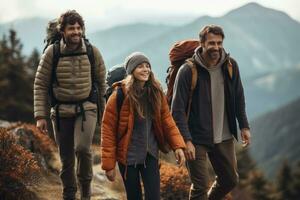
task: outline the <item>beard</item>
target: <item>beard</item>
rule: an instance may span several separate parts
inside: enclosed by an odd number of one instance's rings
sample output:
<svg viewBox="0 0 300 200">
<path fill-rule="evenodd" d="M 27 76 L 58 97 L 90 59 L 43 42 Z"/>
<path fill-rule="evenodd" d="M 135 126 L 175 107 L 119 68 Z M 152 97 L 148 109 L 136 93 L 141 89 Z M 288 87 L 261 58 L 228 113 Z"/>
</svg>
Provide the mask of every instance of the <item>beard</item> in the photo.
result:
<svg viewBox="0 0 300 200">
<path fill-rule="evenodd" d="M 82 36 L 82 34 L 72 34 L 65 38 L 67 44 L 74 45 L 80 44 Z"/>
<path fill-rule="evenodd" d="M 222 53 L 222 49 L 216 50 L 211 49 L 207 50 L 207 53 L 211 60 L 212 59 L 213 60 L 220 59 Z"/>
</svg>

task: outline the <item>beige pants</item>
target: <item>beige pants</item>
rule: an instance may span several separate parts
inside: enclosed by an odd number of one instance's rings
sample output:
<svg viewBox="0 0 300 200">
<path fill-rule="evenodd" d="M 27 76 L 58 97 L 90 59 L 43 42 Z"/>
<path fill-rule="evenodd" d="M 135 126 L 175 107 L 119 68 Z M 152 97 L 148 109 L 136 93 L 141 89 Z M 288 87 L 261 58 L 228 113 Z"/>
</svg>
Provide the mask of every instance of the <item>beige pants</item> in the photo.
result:
<svg viewBox="0 0 300 200">
<path fill-rule="evenodd" d="M 93 111 L 85 111 L 86 120 L 82 122 L 82 116 L 80 115 L 76 117 L 64 118 L 60 117 L 60 128 L 58 132 L 56 126 L 56 121 L 54 116 L 52 116 L 52 122 L 55 135 L 55 139 L 59 149 L 59 153 L 62 165 L 60 176 L 63 186 L 63 195 L 64 199 L 69 199 L 75 198 L 76 190 L 77 192 L 76 175 L 81 187 L 81 196 L 90 196 L 90 184 L 93 176 L 92 167 L 92 158 L 91 147 L 93 136 L 95 129 L 97 118 L 97 113 L 94 109 Z M 77 166 L 76 174 L 75 176 L 75 156 L 77 159 Z"/>
</svg>

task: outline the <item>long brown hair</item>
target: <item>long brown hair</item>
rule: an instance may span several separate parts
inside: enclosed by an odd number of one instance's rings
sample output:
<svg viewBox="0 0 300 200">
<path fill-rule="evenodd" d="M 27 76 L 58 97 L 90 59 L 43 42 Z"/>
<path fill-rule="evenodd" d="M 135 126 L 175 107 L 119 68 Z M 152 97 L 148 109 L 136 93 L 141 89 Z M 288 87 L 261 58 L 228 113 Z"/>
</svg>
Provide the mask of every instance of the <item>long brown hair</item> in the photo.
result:
<svg viewBox="0 0 300 200">
<path fill-rule="evenodd" d="M 126 87 L 130 105 L 134 110 L 141 118 L 145 118 L 145 106 L 142 106 L 146 103 L 151 106 L 150 107 L 150 115 L 153 119 L 155 112 L 159 112 L 161 107 L 161 104 L 163 96 L 163 91 L 159 82 L 154 76 L 153 72 L 151 70 L 148 81 L 145 82 L 145 85 L 143 89 L 138 82 L 138 81 L 133 75 L 133 74 L 128 75 L 126 79 Z M 146 102 L 142 102 L 143 96 L 143 95 L 147 95 L 147 98 L 145 98 Z"/>
</svg>

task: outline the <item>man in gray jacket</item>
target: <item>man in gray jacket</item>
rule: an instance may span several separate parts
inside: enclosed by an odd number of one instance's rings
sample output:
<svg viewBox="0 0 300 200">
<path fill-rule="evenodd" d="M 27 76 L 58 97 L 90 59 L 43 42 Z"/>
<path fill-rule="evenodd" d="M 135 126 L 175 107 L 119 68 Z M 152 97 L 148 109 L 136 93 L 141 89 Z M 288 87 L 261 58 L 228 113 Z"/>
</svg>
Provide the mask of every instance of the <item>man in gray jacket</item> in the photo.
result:
<svg viewBox="0 0 300 200">
<path fill-rule="evenodd" d="M 179 70 L 174 85 L 174 91 L 171 109 L 174 119 L 184 138 L 187 146 L 185 153 L 187 160 L 187 164 L 192 184 L 190 192 L 190 199 L 196 200 L 220 200 L 235 187 L 238 182 L 237 165 L 233 138 L 237 138 L 237 128 L 236 119 L 238 120 L 241 133 L 242 140 L 245 146 L 250 145 L 250 131 L 245 109 L 245 104 L 243 88 L 238 67 L 236 61 L 227 54 L 223 48 L 224 33 L 221 27 L 213 25 L 203 27 L 199 35 L 200 39 L 199 47 L 195 51 L 192 61 L 196 66 L 198 75 L 196 87 L 193 92 L 190 115 L 186 117 L 186 109 L 188 105 L 192 73 L 191 68 L 186 62 Z M 209 181 L 207 165 L 208 160 L 207 155 L 212 165 L 217 177 L 213 185 L 209 188 L 208 183 Z"/>
<path fill-rule="evenodd" d="M 101 116 L 103 112 L 105 103 L 104 95 L 105 91 L 105 66 L 101 55 L 98 49 L 91 45 L 87 40 L 83 38 L 84 32 L 84 22 L 82 18 L 75 10 L 71 10 L 64 13 L 60 16 L 58 28 L 62 36 L 61 40 L 49 46 L 45 51 L 41 58 L 37 71 L 34 84 L 34 115 L 37 122 L 37 127 L 43 132 L 47 132 L 47 103 L 51 100 L 51 112 L 50 114 L 62 164 L 62 169 L 60 175 L 63 186 L 63 199 L 75 199 L 77 188 L 75 172 L 75 156 L 77 159 L 77 169 L 76 173 L 79 183 L 82 200 L 86 200 L 90 199 L 91 193 L 91 181 L 93 176 L 92 167 L 92 163 L 91 144 L 97 120 L 101 121 Z"/>
</svg>

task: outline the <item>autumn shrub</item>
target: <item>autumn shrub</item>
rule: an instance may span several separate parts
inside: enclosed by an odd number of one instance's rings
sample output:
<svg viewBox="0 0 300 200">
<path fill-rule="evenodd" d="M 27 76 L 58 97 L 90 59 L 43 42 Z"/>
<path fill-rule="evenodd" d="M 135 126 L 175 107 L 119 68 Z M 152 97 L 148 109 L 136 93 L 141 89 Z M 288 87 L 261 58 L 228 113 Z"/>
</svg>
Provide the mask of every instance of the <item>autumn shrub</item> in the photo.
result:
<svg viewBox="0 0 300 200">
<path fill-rule="evenodd" d="M 175 165 L 164 162 L 162 162 L 161 165 L 160 169 L 161 181 L 161 199 L 166 200 L 175 200 L 188 199 L 189 190 L 190 186 L 190 181 L 187 170 L 185 167 L 179 168 Z"/>
<path fill-rule="evenodd" d="M 25 196 L 23 192 L 26 191 L 26 185 L 30 184 L 34 184 L 35 180 L 38 176 L 40 168 L 32 153 L 17 143 L 15 137 L 4 128 L 0 128 L 0 199 L 20 199 L 17 195 Z"/>
<path fill-rule="evenodd" d="M 8 130 L 13 133 L 13 134 L 16 138 L 18 144 L 31 151 L 40 165 L 42 165 L 43 169 L 47 169 L 51 170 L 55 172 L 58 172 L 56 167 L 57 159 L 55 156 L 55 152 L 57 152 L 57 148 L 56 148 L 54 140 L 50 138 L 48 134 L 45 134 L 38 130 L 35 125 L 23 123 L 19 123 L 19 124 L 14 126 L 8 127 Z"/>
<path fill-rule="evenodd" d="M 190 186 L 191 186 L 191 183 L 187 169 L 184 167 L 179 168 L 178 166 L 163 161 L 162 160 L 160 169 L 161 183 L 161 199 L 164 200 L 177 200 L 188 199 Z M 229 192 L 224 198 L 224 200 L 232 200 L 232 196 Z M 213 182 L 208 183 L 211 185 L 212 183 Z"/>
<path fill-rule="evenodd" d="M 24 124 L 20 126 L 19 127 L 19 128 L 23 128 L 26 132 L 31 133 L 34 138 L 34 146 L 36 147 L 35 151 L 36 150 L 44 156 L 46 156 L 50 154 L 54 151 L 56 151 L 55 144 L 53 140 L 46 134 L 41 133 L 36 127 L 35 125 L 29 124 Z"/>
</svg>

